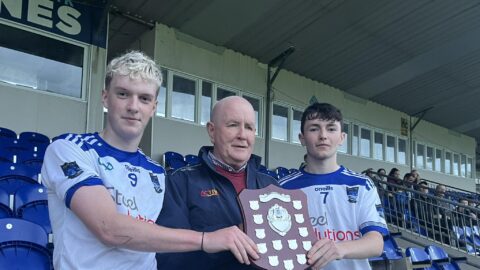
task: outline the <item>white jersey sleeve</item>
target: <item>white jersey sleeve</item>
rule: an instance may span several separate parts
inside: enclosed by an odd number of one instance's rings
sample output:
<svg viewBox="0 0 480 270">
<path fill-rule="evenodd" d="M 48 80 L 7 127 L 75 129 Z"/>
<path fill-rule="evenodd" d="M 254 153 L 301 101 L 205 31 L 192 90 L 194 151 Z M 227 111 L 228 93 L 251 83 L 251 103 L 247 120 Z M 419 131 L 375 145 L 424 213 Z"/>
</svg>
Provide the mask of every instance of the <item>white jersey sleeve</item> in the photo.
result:
<svg viewBox="0 0 480 270">
<path fill-rule="evenodd" d="M 359 212 L 358 216 L 357 224 L 359 224 L 359 229 L 362 235 L 364 235 L 371 231 L 376 231 L 382 233 L 386 233 L 385 229 L 386 227 L 386 222 L 384 218 L 382 205 L 381 204 L 377 190 L 375 186 L 369 178 L 366 184 L 367 188 L 363 189 L 361 195 L 363 198 L 359 199 L 362 201 L 362 207 L 359 207 Z"/>
<path fill-rule="evenodd" d="M 68 207 L 70 198 L 67 198 L 67 193 L 71 188 L 80 183 L 87 180 L 91 181 L 91 184 L 102 184 L 102 180 L 98 177 L 95 158 L 89 152 L 82 150 L 82 140 L 78 143 L 69 140 L 59 139 L 49 145 L 45 154 L 41 175 L 45 185 L 55 192 L 59 198 L 63 198 Z"/>
</svg>

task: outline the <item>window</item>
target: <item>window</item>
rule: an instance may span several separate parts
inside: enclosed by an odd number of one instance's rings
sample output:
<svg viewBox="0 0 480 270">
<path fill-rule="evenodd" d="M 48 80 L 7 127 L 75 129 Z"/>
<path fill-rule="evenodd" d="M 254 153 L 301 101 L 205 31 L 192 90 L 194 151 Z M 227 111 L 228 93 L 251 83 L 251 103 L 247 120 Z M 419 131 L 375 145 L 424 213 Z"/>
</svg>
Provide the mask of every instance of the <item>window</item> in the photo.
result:
<svg viewBox="0 0 480 270">
<path fill-rule="evenodd" d="M 354 124 L 353 127 L 352 145 L 352 155 L 358 155 L 359 145 L 359 126 Z"/>
<path fill-rule="evenodd" d="M 386 161 L 393 162 L 395 162 L 395 149 L 396 151 L 395 137 L 388 135 L 387 136 L 386 155 Z"/>
<path fill-rule="evenodd" d="M 338 149 L 338 151 L 342 153 L 348 153 L 349 145 L 349 129 L 350 125 L 347 123 L 343 123 L 343 128 L 342 132 L 346 135 L 345 136 L 344 140 L 342 144 Z"/>
<path fill-rule="evenodd" d="M 460 166 L 460 174 L 462 177 L 466 177 L 466 157 L 465 155 L 461 155 Z"/>
<path fill-rule="evenodd" d="M 383 152 L 384 136 L 382 133 L 376 132 L 374 134 L 374 156 L 372 156 L 376 159 L 383 160 Z"/>
<path fill-rule="evenodd" d="M 454 154 L 453 157 L 453 174 L 457 176 L 459 176 L 459 156 L 458 154 Z"/>
<path fill-rule="evenodd" d="M 417 143 L 416 156 L 416 167 L 419 168 L 423 168 L 425 167 L 424 164 L 425 150 L 425 146 L 422 144 Z"/>
<path fill-rule="evenodd" d="M 435 171 L 440 172 L 442 171 L 441 165 L 442 157 L 442 150 L 440 149 L 436 149 L 435 152 Z"/>
<path fill-rule="evenodd" d="M 366 157 L 370 157 L 371 155 L 371 131 L 367 129 L 361 128 L 361 132 L 360 149 L 360 155 Z"/>
<path fill-rule="evenodd" d="M 444 164 L 445 168 L 445 173 L 447 174 L 451 174 L 452 158 L 452 154 L 449 152 L 445 152 L 445 160 Z"/>
<path fill-rule="evenodd" d="M 472 165 L 473 161 L 472 158 L 468 158 L 467 160 L 466 169 L 466 176 L 470 178 L 473 178 L 472 171 Z"/>
<path fill-rule="evenodd" d="M 236 94 L 234 91 L 225 89 L 220 87 L 218 87 L 217 90 L 217 98 L 216 100 L 218 101 L 226 97 L 233 96 L 237 95 Z"/>
<path fill-rule="evenodd" d="M 243 97 L 247 100 L 249 101 L 253 108 L 255 113 L 255 125 L 256 130 L 255 135 L 259 136 L 260 132 L 259 124 L 260 122 L 260 113 L 259 115 L 260 109 L 260 99 L 244 95 Z"/>
<path fill-rule="evenodd" d="M 427 146 L 426 161 L 426 169 L 431 170 L 433 170 L 433 165 L 434 159 L 433 155 L 434 153 L 434 149 L 431 147 Z"/>
<path fill-rule="evenodd" d="M 82 98 L 82 92 L 85 62 L 84 62 L 85 48 L 69 43 L 24 30 L 1 24 L 0 25 L 0 81 L 10 84 L 29 88 L 40 91 L 50 92 L 77 98 Z"/>
<path fill-rule="evenodd" d="M 212 102 L 212 82 L 202 81 L 202 86 L 201 107 L 201 115 L 200 124 L 205 126 L 210 119 L 210 117 Z"/>
<path fill-rule="evenodd" d="M 405 139 L 400 139 L 399 137 L 398 142 L 398 149 L 397 158 L 398 158 L 397 162 L 400 164 L 407 164 L 407 162 L 406 158 L 407 154 L 406 150 L 407 148 L 407 144 Z"/>
<path fill-rule="evenodd" d="M 293 112 L 292 119 L 292 124 L 291 141 L 294 143 L 300 144 L 300 141 L 298 137 L 300 132 L 301 132 L 301 121 L 302 113 L 304 112 L 294 109 L 291 111 Z"/>
<path fill-rule="evenodd" d="M 158 101 L 157 108 L 157 112 L 156 110 L 157 115 L 164 117 L 165 117 L 166 99 L 167 85 L 167 71 L 163 69 L 161 69 L 162 77 L 162 84 L 159 89 L 159 93 L 157 97 L 157 103 Z"/>
<path fill-rule="evenodd" d="M 195 121 L 195 99 L 196 85 L 196 81 L 176 75 L 173 75 L 172 104 L 172 117 L 189 121 Z"/>
<path fill-rule="evenodd" d="M 273 103 L 272 131 L 272 138 L 284 141 L 287 141 L 287 133 L 288 127 L 287 129 L 288 119 L 288 108 Z"/>
</svg>

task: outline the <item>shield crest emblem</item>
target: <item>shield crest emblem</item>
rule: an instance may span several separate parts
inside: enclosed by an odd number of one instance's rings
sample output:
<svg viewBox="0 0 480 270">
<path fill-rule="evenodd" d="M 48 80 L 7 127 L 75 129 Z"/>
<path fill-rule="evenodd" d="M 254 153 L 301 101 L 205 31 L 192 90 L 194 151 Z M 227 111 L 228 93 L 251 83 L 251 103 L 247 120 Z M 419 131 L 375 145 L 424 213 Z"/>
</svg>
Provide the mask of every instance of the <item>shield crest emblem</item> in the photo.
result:
<svg viewBox="0 0 480 270">
<path fill-rule="evenodd" d="M 305 255 L 315 242 L 316 238 L 312 227 L 310 223 L 305 221 L 309 220 L 306 196 L 304 192 L 300 190 L 286 190 L 276 186 L 272 185 L 265 188 L 254 190 L 244 189 L 239 195 L 239 199 L 242 211 L 244 223 L 243 226 L 245 233 L 256 243 L 261 255 L 261 259 L 251 262 L 257 267 L 263 269 L 289 269 L 296 270 L 309 268 Z"/>
</svg>

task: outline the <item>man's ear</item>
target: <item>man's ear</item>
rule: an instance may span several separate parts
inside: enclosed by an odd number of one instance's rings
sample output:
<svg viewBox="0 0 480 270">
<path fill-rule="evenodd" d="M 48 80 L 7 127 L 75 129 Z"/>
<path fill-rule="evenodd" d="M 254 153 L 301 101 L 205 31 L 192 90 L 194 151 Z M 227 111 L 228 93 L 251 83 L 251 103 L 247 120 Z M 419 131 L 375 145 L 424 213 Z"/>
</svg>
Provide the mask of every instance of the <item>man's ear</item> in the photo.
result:
<svg viewBox="0 0 480 270">
<path fill-rule="evenodd" d="M 300 132 L 298 135 L 298 137 L 300 141 L 302 146 L 305 146 L 305 142 L 303 134 Z"/>
<path fill-rule="evenodd" d="M 214 146 L 215 143 L 214 136 L 215 128 L 214 123 L 209 121 L 210 122 L 207 122 L 206 128 L 211 142 Z"/>
<path fill-rule="evenodd" d="M 102 95 L 101 97 L 103 106 L 108 109 L 107 102 L 108 95 L 108 91 L 105 89 L 102 90 Z"/>
</svg>

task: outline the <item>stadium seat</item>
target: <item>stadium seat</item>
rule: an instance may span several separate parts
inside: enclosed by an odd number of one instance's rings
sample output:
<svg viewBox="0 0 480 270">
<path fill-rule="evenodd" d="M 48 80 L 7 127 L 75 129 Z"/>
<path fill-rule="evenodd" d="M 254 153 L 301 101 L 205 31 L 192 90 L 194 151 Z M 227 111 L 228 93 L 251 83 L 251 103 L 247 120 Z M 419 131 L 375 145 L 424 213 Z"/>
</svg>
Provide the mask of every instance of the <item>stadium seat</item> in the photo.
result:
<svg viewBox="0 0 480 270">
<path fill-rule="evenodd" d="M 432 262 L 429 255 L 427 254 L 423 248 L 415 247 L 408 247 L 406 250 L 406 257 L 410 259 L 409 260 L 410 264 L 412 265 L 414 269 L 422 268 L 425 269 L 429 269 L 431 266 Z"/>
<path fill-rule="evenodd" d="M 28 142 L 21 142 L 21 141 L 17 139 L 7 138 L 0 138 L 0 152 L 4 153 L 4 155 L 12 156 L 17 155 L 24 152 L 31 152 L 35 151 L 35 145 L 32 144 Z"/>
<path fill-rule="evenodd" d="M 476 249 L 480 249 L 480 237 L 476 235 L 473 231 L 471 227 L 466 226 L 465 225 L 464 230 L 465 238 L 466 236 L 468 242 L 472 243 L 478 248 Z"/>
<path fill-rule="evenodd" d="M 289 174 L 292 174 L 298 172 L 299 170 L 294 168 L 290 168 L 292 169 L 289 169 Z"/>
<path fill-rule="evenodd" d="M 474 248 L 473 247 L 473 243 L 466 235 L 464 231 L 465 230 L 458 226 L 452 226 L 452 231 L 456 239 L 456 241 L 460 244 L 457 246 L 462 246 L 466 248 L 467 252 L 470 254 L 475 254 L 476 252 Z"/>
<path fill-rule="evenodd" d="M 36 132 L 23 132 L 19 134 L 19 140 L 22 142 L 29 142 L 33 144 L 47 144 L 47 146 L 50 142 L 50 138 L 47 136 L 43 134 Z"/>
<path fill-rule="evenodd" d="M 14 159 L 14 155 L 8 151 L 2 151 L 2 149 L 0 146 L 0 162 L 7 163 L 13 163 Z"/>
<path fill-rule="evenodd" d="M 187 154 L 185 157 L 185 162 L 186 162 L 188 166 L 197 165 L 195 164 L 200 164 L 201 161 L 199 157 L 195 155 L 191 154 Z"/>
<path fill-rule="evenodd" d="M 288 169 L 284 167 L 278 166 L 280 167 L 277 167 L 275 171 L 277 175 L 277 179 L 280 179 L 286 176 L 290 173 Z"/>
<path fill-rule="evenodd" d="M 4 163 L 0 163 L 0 188 L 4 190 L 9 194 L 13 194 L 20 188 L 26 185 L 38 184 L 37 178 L 38 174 L 35 170 L 24 165 L 18 164 Z"/>
<path fill-rule="evenodd" d="M 184 159 L 183 155 L 180 154 L 176 152 L 170 151 L 168 151 L 164 153 L 163 159 L 164 161 L 164 165 L 167 170 L 175 170 L 182 167 L 186 166 L 187 164 Z"/>
<path fill-rule="evenodd" d="M 13 216 L 13 212 L 11 207 L 10 206 L 10 199 L 9 195 L 5 190 L 1 189 L 0 190 L 0 218 L 4 218 L 11 217 Z"/>
<path fill-rule="evenodd" d="M 46 189 L 44 186 L 38 184 L 36 185 L 29 185 L 21 188 L 16 191 L 14 198 L 14 210 L 16 217 L 31 221 L 42 226 L 48 234 L 52 233 L 48 210 L 48 199 Z"/>
<path fill-rule="evenodd" d="M 41 270 L 46 269 L 53 269 L 51 253 L 47 248 L 48 238 L 42 227 L 29 221 L 13 218 L 4 218 L 0 220 L 0 269 L 37 269 Z"/>
<path fill-rule="evenodd" d="M 397 237 L 401 235 L 400 233 L 389 233 L 388 235 L 384 235 L 383 237 L 384 243 L 383 251 L 381 255 L 376 257 L 369 258 L 369 261 L 393 261 L 403 259 L 403 256 L 402 251 L 398 246 L 398 245 L 393 237 Z"/>
<path fill-rule="evenodd" d="M 15 139 L 17 138 L 17 134 L 12 130 L 2 127 L 0 127 L 0 138 L 2 137 L 7 138 L 11 138 Z"/>
<path fill-rule="evenodd" d="M 41 171 L 41 169 L 43 162 L 44 153 L 32 152 L 21 152 L 16 155 L 16 162 L 17 164 L 21 164 L 33 169 L 38 175 Z"/>
<path fill-rule="evenodd" d="M 262 172 L 269 175 L 276 179 L 278 179 L 278 175 L 273 171 L 268 169 L 264 172 Z"/>
<path fill-rule="evenodd" d="M 460 268 L 457 263 L 457 261 L 466 261 L 466 257 L 450 258 L 448 254 L 440 247 L 434 245 L 430 245 L 425 247 L 425 250 L 429 255 L 436 270 L 437 269 L 456 270 L 460 270 Z"/>
</svg>

